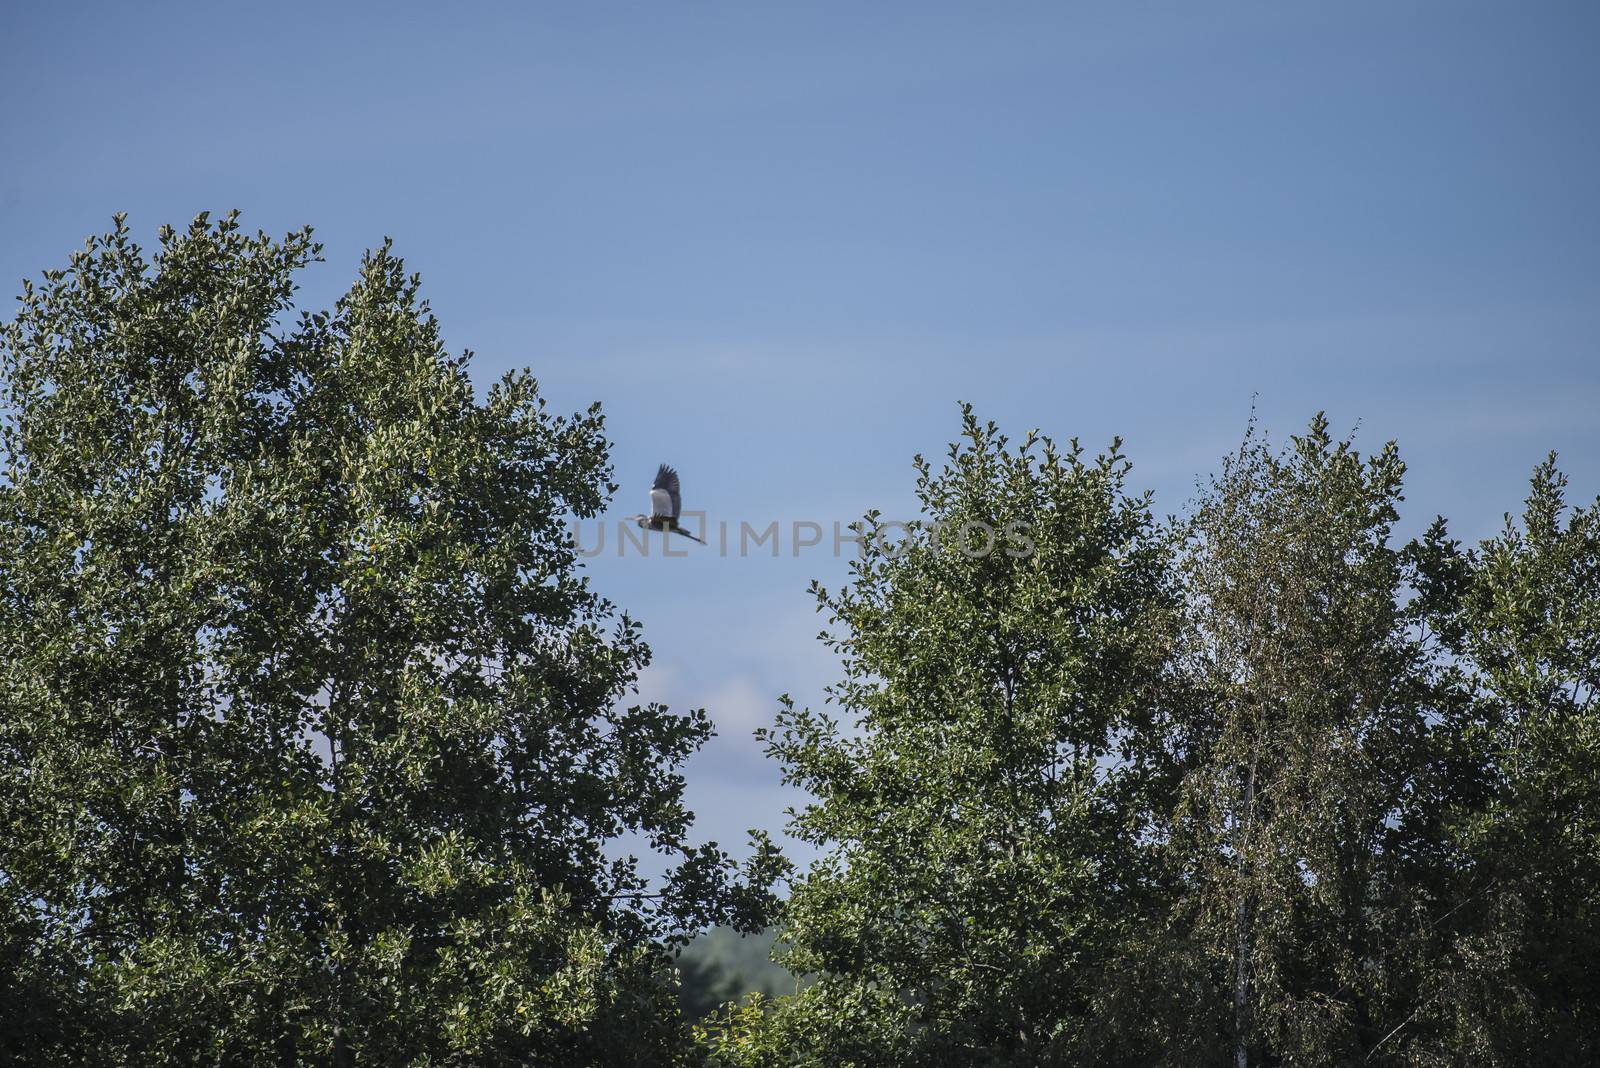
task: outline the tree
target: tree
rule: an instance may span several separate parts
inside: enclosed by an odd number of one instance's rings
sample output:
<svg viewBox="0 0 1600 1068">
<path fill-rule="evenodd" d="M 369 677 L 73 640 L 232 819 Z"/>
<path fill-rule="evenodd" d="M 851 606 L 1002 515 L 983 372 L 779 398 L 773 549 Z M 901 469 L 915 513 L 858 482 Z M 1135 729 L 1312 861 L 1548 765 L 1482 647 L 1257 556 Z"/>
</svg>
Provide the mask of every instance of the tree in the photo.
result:
<svg viewBox="0 0 1600 1068">
<path fill-rule="evenodd" d="M 1324 1064 L 1382 1060 L 1415 1005 L 1414 993 L 1392 967 L 1447 908 L 1414 892 L 1413 879 L 1437 876 L 1436 816 L 1419 784 L 1429 779 L 1439 690 L 1409 604 L 1405 555 L 1392 541 L 1404 467 L 1392 442 L 1368 458 L 1332 436 L 1322 415 L 1281 453 L 1252 433 L 1200 497 L 1180 562 L 1186 606 L 1166 749 L 1186 768 L 1178 805 L 1164 835 L 1178 885 L 1162 938 L 1154 944 L 1159 1030 L 1167 1035 L 1164 1062 Z"/>
<path fill-rule="evenodd" d="M 1409 545 L 1395 542 L 1404 467 L 1392 441 L 1368 457 L 1331 436 L 1324 416 L 1279 450 L 1252 431 L 1169 536 L 1121 493 L 1121 459 L 1031 458 L 1032 438 L 1017 452 L 967 415 L 967 443 L 937 477 L 923 464 L 918 489 L 930 523 L 891 548 L 876 539 L 887 527 L 869 515 L 867 551 L 844 591 L 816 593 L 835 626 L 846 679 L 830 693 L 847 719 L 785 707 L 767 741 L 790 777 L 815 795 L 794 826 L 827 853 L 795 886 L 782 929 L 789 967 L 821 974 L 798 995 L 731 1006 L 699 1032 L 725 1065 L 853 1064 L 1589 1064 L 1600 1054 L 1600 993 L 1593 966 L 1600 938 L 1600 505 L 1569 510 L 1553 458 L 1536 470 L 1523 518 L 1471 551 L 1450 539 L 1443 519 Z M 951 534 L 970 522 L 1027 530 L 1033 554 L 964 554 Z"/>
<path fill-rule="evenodd" d="M 1412 547 L 1424 620 L 1450 667 L 1457 694 L 1455 722 L 1438 762 L 1451 770 L 1451 788 L 1439 797 L 1441 843 L 1456 903 L 1418 966 L 1418 986 L 1426 989 L 1407 1038 L 1419 1057 L 1487 1064 L 1588 1064 L 1600 1059 L 1600 985 L 1592 962 L 1600 955 L 1600 562 L 1600 504 L 1567 511 L 1564 478 L 1551 456 L 1534 471 L 1520 527 L 1508 513 L 1501 533 L 1469 551 L 1450 538 L 1442 518 Z"/>
<path fill-rule="evenodd" d="M 448 357 L 417 285 L 387 245 L 365 257 L 359 280 L 330 312 L 292 314 L 296 273 L 320 253 L 306 230 L 278 241 L 200 216 L 184 231 L 162 228 L 160 251 L 148 262 L 122 221 L 25 294 L 4 335 L 0 561 L 0 875 L 5 921 L 0 996 L 25 1009 L 7 1028 L 11 1055 L 42 1063 L 663 1063 L 685 1048 L 664 947 L 711 921 L 758 926 L 774 856 L 758 849 L 751 882 L 736 882 L 720 850 L 689 845 L 678 767 L 711 732 L 705 716 L 625 700 L 649 654 L 637 624 L 593 592 L 578 569 L 565 518 L 594 515 L 612 491 L 600 411 L 552 416 L 527 373 L 507 375 L 477 401 L 464 356 Z M 647 888 L 634 859 L 607 850 L 624 833 L 680 859 L 662 888 Z"/>
<path fill-rule="evenodd" d="M 1018 447 L 964 409 L 964 437 L 940 472 L 916 458 L 923 521 L 898 539 L 875 512 L 861 526 L 865 545 L 844 590 L 812 589 L 836 631 L 827 643 L 841 656 L 844 678 L 828 692 L 847 719 L 785 703 L 765 742 L 786 776 L 817 798 L 793 819 L 792 832 L 827 851 L 793 887 L 782 929 L 788 967 L 818 978 L 795 996 L 732 1010 L 705 1032 L 717 1057 L 741 1064 L 959 1065 L 1076 1063 L 1096 1046 L 1089 1022 L 1099 972 L 1147 913 L 1146 774 L 1128 743 L 1160 677 L 1174 607 L 1165 541 L 1144 500 L 1124 493 L 1128 465 L 1116 447 L 1092 462 L 1032 434 Z"/>
</svg>

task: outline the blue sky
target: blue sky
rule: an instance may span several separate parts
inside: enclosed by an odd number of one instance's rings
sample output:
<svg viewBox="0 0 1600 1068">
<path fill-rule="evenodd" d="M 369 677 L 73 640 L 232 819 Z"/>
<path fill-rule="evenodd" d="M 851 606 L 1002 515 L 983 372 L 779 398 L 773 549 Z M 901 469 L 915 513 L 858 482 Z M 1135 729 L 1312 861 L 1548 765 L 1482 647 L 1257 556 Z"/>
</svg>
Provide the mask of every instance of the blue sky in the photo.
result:
<svg viewBox="0 0 1600 1068">
<path fill-rule="evenodd" d="M 1489 534 L 1546 451 L 1558 449 L 1578 500 L 1600 492 L 1600 8 L 1591 3 L 1343 2 L 1336 3 L 451 5 L 35 5 L 8 8 L 0 41 L 0 277 L 13 292 L 123 210 L 147 244 L 159 224 L 240 207 L 247 225 L 280 232 L 310 222 L 327 246 L 327 261 L 306 274 L 305 303 L 324 305 L 352 280 L 362 249 L 390 236 L 422 280 L 452 348 L 474 349 L 479 382 L 530 365 L 558 408 L 605 405 L 622 492 L 612 515 L 640 511 L 657 462 L 681 469 L 686 504 L 734 520 L 847 522 L 869 507 L 910 513 L 913 452 L 937 455 L 957 429 L 959 399 L 1018 435 L 1032 426 L 1097 447 L 1117 433 L 1162 511 L 1176 511 L 1243 431 L 1254 395 L 1263 424 L 1281 439 L 1322 408 L 1369 447 L 1396 437 L 1409 464 L 1407 531 L 1444 512 L 1463 536 Z M 646 695 L 708 708 L 724 733 L 688 770 L 703 834 L 734 843 L 748 825 L 778 826 L 787 798 L 747 733 L 770 718 L 780 692 L 814 702 L 833 673 L 805 585 L 844 573 L 826 548 L 792 556 L 595 559 L 596 583 L 643 621 L 658 657 L 644 680 Z"/>
</svg>

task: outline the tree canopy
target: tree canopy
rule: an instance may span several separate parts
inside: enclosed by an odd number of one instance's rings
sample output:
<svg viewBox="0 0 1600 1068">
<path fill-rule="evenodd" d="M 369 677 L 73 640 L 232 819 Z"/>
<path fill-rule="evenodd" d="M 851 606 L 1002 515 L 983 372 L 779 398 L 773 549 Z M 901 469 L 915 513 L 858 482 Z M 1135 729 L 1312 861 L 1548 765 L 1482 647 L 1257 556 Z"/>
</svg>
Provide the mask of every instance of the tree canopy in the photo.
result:
<svg viewBox="0 0 1600 1068">
<path fill-rule="evenodd" d="M 817 800 L 794 815 L 793 831 L 824 854 L 794 885 L 780 930 L 780 960 L 816 980 L 797 994 L 732 1006 L 700 1028 L 713 1057 L 725 1065 L 1364 1064 L 1584 1064 L 1600 1055 L 1600 1004 L 1593 977 L 1600 800 L 1600 532 L 1594 508 L 1567 511 L 1554 458 L 1537 468 L 1523 520 L 1472 551 L 1449 539 L 1443 520 L 1411 543 L 1396 541 L 1404 466 L 1393 442 L 1365 457 L 1320 416 L 1281 449 L 1253 429 L 1183 516 L 1157 523 L 1146 501 L 1123 494 L 1127 467 L 1116 446 L 1092 464 L 1030 436 L 1017 448 L 967 413 L 964 436 L 940 472 L 916 461 L 925 525 L 892 547 L 873 538 L 843 591 L 817 590 L 844 673 L 826 712 L 780 705 L 768 750 Z M 947 534 L 970 522 L 1026 524 L 1031 552 L 970 557 Z"/>
<path fill-rule="evenodd" d="M 595 514 L 612 491 L 600 410 L 553 416 L 527 373 L 507 375 L 477 401 L 465 357 L 448 356 L 417 285 L 387 244 L 365 257 L 358 281 L 331 311 L 295 312 L 295 276 L 319 251 L 306 230 L 280 240 L 243 233 L 232 216 L 162 231 L 159 252 L 147 259 L 121 222 L 28 290 L 5 333 L 0 538 L 0 870 L 4 909 L 6 1040 L 36 1063 L 659 1063 L 685 1048 L 664 948 L 712 921 L 760 924 L 764 893 L 732 876 L 721 851 L 689 845 L 679 766 L 711 732 L 705 714 L 626 700 L 649 654 L 636 623 L 596 594 L 578 570 L 565 520 Z M 663 888 L 647 889 L 635 861 L 608 848 L 625 833 L 679 859 Z"/>
<path fill-rule="evenodd" d="M 1116 440 L 1098 456 L 1032 431 L 1017 442 L 964 407 L 960 439 L 938 464 L 914 459 L 918 522 L 867 514 L 845 583 L 811 588 L 841 674 L 818 709 L 779 699 L 762 739 L 775 773 L 808 793 L 789 827 L 819 858 L 798 872 L 758 833 L 745 865 L 692 838 L 683 766 L 713 731 L 707 713 L 638 700 L 637 678 L 651 657 L 640 624 L 589 586 L 568 522 L 598 515 L 614 492 L 601 410 L 552 414 L 527 371 L 478 389 L 388 243 L 366 255 L 356 282 L 330 310 L 297 308 L 297 278 L 321 252 L 308 232 L 247 235 L 232 215 L 163 231 L 147 257 L 122 221 L 25 290 L 0 346 L 0 1063 L 55 1065 L 251 1064 L 880 1066 L 1592 1064 L 1600 1053 L 1600 504 L 1572 508 L 1554 455 L 1535 469 L 1522 511 L 1482 544 L 1463 546 L 1444 519 L 1402 541 L 1405 467 L 1393 441 L 1365 454 L 1320 416 L 1281 446 L 1254 427 L 1180 515 L 1160 517 Z M 795 978 L 738 998 L 751 945 L 767 946 Z M 646 879 L 639 848 L 661 853 L 665 876 Z"/>
</svg>

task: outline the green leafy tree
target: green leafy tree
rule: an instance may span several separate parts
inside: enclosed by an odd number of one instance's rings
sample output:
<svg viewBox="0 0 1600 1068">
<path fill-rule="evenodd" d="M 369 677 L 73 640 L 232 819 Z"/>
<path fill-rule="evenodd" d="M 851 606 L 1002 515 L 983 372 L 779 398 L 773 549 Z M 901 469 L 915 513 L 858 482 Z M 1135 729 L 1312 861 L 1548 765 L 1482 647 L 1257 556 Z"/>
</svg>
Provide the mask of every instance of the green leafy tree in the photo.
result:
<svg viewBox="0 0 1600 1068">
<path fill-rule="evenodd" d="M 1164 837 L 1177 882 L 1170 912 L 1153 949 L 1146 1051 L 1163 1063 L 1325 1064 L 1381 1061 L 1398 1050 L 1397 1034 L 1416 1007 L 1414 990 L 1393 963 L 1416 948 L 1448 905 L 1420 893 L 1438 873 L 1437 801 L 1420 788 L 1430 775 L 1440 690 L 1410 604 L 1405 552 L 1392 542 L 1404 467 L 1392 442 L 1368 458 L 1330 435 L 1321 415 L 1281 453 L 1252 433 L 1200 497 L 1181 564 L 1187 610 L 1175 673 L 1167 749 L 1185 769 L 1179 801 Z"/>
<path fill-rule="evenodd" d="M 507 375 L 477 401 L 464 357 L 447 356 L 417 284 L 386 246 L 366 257 L 357 283 L 330 312 L 294 314 L 295 274 L 319 253 L 307 230 L 280 240 L 243 234 L 232 216 L 162 231 L 159 251 L 148 261 L 122 223 L 26 291 L 3 339 L 0 504 L 0 983 L 9 1056 L 27 1063 L 657 1064 L 685 1050 L 665 946 L 712 921 L 758 926 L 775 857 L 758 849 L 753 883 L 737 881 L 719 850 L 690 847 L 678 767 L 711 732 L 704 714 L 626 702 L 648 653 L 636 624 L 593 593 L 579 571 L 565 521 L 595 514 L 612 490 L 600 412 L 552 416 L 529 375 Z M 609 847 L 626 833 L 679 860 L 662 886 L 647 887 L 635 861 Z"/>
<path fill-rule="evenodd" d="M 1438 764 L 1448 772 L 1449 789 L 1439 792 L 1438 812 L 1447 887 L 1436 894 L 1451 910 L 1417 965 L 1418 1005 L 1403 1037 L 1420 1060 L 1482 1064 L 1591 1064 L 1600 1059 L 1600 983 L 1593 962 L 1600 957 L 1600 506 L 1567 510 L 1565 482 L 1552 456 L 1535 470 L 1520 526 L 1508 514 L 1501 534 L 1468 551 L 1450 538 L 1442 518 L 1412 549 L 1419 575 L 1419 601 L 1431 638 L 1450 667 L 1459 698 Z"/>
<path fill-rule="evenodd" d="M 829 691 L 846 720 L 787 703 L 765 739 L 787 778 L 817 798 L 793 819 L 792 832 L 826 852 L 793 887 L 783 928 L 786 966 L 817 981 L 792 997 L 736 1007 L 703 1031 L 715 1055 L 733 1064 L 944 1065 L 1077 1063 L 1096 1045 L 1090 1019 L 1099 975 L 1149 910 L 1146 772 L 1131 745 L 1160 676 L 1174 607 L 1165 541 L 1144 500 L 1124 493 L 1128 465 L 1116 448 L 1093 461 L 1032 435 L 1016 447 L 965 409 L 964 436 L 941 471 L 916 458 L 924 521 L 901 536 L 873 513 L 860 528 L 867 541 L 846 589 L 813 589 L 832 626 L 845 677 Z"/>
</svg>

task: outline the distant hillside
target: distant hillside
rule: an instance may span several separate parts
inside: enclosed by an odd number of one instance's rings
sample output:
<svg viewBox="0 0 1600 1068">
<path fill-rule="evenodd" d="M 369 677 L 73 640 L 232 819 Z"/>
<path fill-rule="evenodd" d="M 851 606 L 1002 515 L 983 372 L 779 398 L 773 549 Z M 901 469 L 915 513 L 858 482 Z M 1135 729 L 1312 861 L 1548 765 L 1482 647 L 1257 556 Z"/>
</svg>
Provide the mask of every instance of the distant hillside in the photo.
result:
<svg viewBox="0 0 1600 1068">
<path fill-rule="evenodd" d="M 738 1000 L 757 992 L 770 997 L 793 992 L 797 984 L 791 974 L 769 959 L 776 936 L 774 927 L 758 935 L 742 936 L 730 928 L 715 928 L 693 940 L 683 951 L 678 962 L 682 978 L 681 1000 L 685 1013 L 693 1019 L 701 1018 L 724 1002 Z"/>
</svg>

